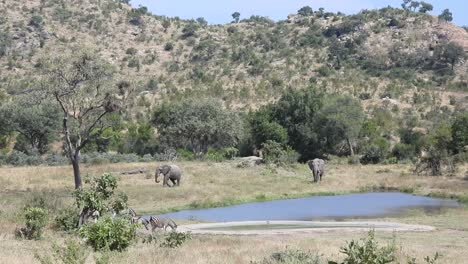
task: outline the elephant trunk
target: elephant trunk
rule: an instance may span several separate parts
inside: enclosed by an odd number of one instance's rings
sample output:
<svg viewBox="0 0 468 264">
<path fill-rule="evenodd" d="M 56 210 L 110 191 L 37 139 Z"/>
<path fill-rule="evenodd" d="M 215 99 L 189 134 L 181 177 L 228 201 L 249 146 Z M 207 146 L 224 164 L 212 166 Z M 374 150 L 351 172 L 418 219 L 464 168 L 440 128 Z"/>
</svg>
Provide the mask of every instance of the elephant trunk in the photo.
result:
<svg viewBox="0 0 468 264">
<path fill-rule="evenodd" d="M 159 172 L 157 171 L 155 175 L 155 182 L 158 183 L 161 181 L 158 181 Z"/>
</svg>

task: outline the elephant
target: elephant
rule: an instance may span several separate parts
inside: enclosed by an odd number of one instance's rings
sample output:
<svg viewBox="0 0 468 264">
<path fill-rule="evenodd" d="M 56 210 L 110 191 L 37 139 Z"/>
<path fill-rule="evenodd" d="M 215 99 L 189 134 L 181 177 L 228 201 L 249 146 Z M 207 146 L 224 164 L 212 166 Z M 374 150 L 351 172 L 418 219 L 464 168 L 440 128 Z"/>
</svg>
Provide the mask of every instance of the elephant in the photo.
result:
<svg viewBox="0 0 468 264">
<path fill-rule="evenodd" d="M 320 159 L 313 159 L 315 160 L 310 160 L 307 162 L 309 167 L 313 174 L 314 179 L 314 183 L 315 182 L 321 181 L 322 178 L 324 173 L 325 168 L 325 164 L 324 160 Z"/>
<path fill-rule="evenodd" d="M 170 187 L 179 186 L 182 174 L 181 173 L 181 169 L 176 165 L 161 165 L 157 167 L 155 175 L 155 182 L 159 184 L 158 177 L 162 173 L 164 177 L 163 180 L 163 187 Z M 169 180 L 171 181 L 173 185 L 169 185 Z"/>
</svg>

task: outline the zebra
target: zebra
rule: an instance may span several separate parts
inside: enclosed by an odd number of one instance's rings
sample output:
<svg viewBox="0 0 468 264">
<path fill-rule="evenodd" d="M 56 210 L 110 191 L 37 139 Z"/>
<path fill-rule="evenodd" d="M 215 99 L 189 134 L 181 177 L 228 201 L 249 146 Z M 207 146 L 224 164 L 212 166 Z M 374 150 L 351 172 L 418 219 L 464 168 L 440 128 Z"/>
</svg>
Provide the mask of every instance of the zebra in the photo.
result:
<svg viewBox="0 0 468 264">
<path fill-rule="evenodd" d="M 151 216 L 149 221 L 151 225 L 152 230 L 150 231 L 154 232 L 155 229 L 160 228 L 165 230 L 163 231 L 167 231 L 167 227 L 171 227 L 171 228 L 173 231 L 177 229 L 177 224 L 171 219 L 167 218 L 163 218 L 152 216 Z"/>
<path fill-rule="evenodd" d="M 143 216 L 138 216 L 135 211 L 131 208 L 129 208 L 129 213 L 131 217 L 131 223 L 134 224 L 141 224 L 145 226 L 146 230 L 149 230 L 150 222 L 151 221 L 147 219 L 142 217 Z"/>
</svg>

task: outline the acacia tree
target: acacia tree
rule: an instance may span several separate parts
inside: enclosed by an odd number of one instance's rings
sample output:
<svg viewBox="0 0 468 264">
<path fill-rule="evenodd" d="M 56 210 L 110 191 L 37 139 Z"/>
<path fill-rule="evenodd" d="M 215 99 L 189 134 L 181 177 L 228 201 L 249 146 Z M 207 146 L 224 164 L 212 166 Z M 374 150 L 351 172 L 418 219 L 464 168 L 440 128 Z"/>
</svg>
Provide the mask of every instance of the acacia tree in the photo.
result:
<svg viewBox="0 0 468 264">
<path fill-rule="evenodd" d="M 114 78 L 115 72 L 111 65 L 101 59 L 97 53 L 83 49 L 75 53 L 48 57 L 40 60 L 39 67 L 42 78 L 42 83 L 39 90 L 41 95 L 51 98 L 58 104 L 63 114 L 62 124 L 64 139 L 64 146 L 73 167 L 75 188 L 80 188 L 82 184 L 80 172 L 80 152 L 90 141 L 94 133 L 98 130 L 103 130 L 107 128 L 105 117 L 111 113 L 118 111 L 124 106 L 134 87 L 128 82 L 124 81 L 117 82 Z"/>
<path fill-rule="evenodd" d="M 448 9 L 444 9 L 442 13 L 438 16 L 439 19 L 444 21 L 451 22 L 453 20 L 453 16 L 452 12 Z"/>
<path fill-rule="evenodd" d="M 234 18 L 235 23 L 238 23 L 240 19 L 241 14 L 239 12 L 235 12 L 232 14 L 233 20 Z"/>
</svg>

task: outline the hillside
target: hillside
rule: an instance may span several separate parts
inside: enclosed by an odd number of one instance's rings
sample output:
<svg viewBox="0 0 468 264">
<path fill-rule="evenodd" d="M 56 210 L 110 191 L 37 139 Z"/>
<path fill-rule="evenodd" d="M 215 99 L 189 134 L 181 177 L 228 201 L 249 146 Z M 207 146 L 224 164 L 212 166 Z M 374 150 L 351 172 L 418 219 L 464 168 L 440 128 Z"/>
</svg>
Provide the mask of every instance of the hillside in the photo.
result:
<svg viewBox="0 0 468 264">
<path fill-rule="evenodd" d="M 162 98 L 177 98 L 182 96 L 207 95 L 222 98 L 228 106 L 236 108 L 253 107 L 275 99 L 285 87 L 304 87 L 313 82 L 328 92 L 347 93 L 362 100 L 365 107 L 389 103 L 380 99 L 387 97 L 401 108 L 412 108 L 415 103 L 423 110 L 435 105 L 452 105 L 466 106 L 468 71 L 467 62 L 463 60 L 457 62 L 452 73 L 451 66 L 442 54 L 447 42 L 455 42 L 468 51 L 468 32 L 464 29 L 425 14 L 390 8 L 379 10 L 364 11 L 357 15 L 349 16 L 318 11 L 310 16 L 290 15 L 287 20 L 275 22 L 263 17 L 256 17 L 225 25 L 208 25 L 204 20 L 190 21 L 150 15 L 145 8 L 133 9 L 128 5 L 109 0 L 96 1 L 82 0 L 64 1 L 57 0 L 20 2 L 11 0 L 0 1 L 0 90 L 12 95 L 18 93 L 34 72 L 34 65 L 38 58 L 47 54 L 73 50 L 80 46 L 96 49 L 125 75 L 139 81 L 140 99 L 136 102 L 141 112 L 145 112 Z"/>
</svg>

